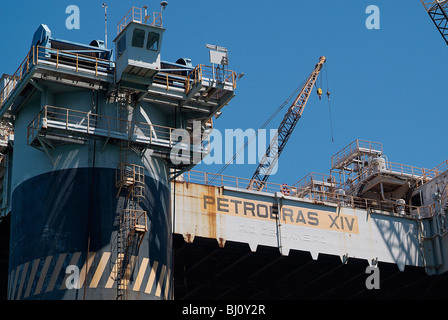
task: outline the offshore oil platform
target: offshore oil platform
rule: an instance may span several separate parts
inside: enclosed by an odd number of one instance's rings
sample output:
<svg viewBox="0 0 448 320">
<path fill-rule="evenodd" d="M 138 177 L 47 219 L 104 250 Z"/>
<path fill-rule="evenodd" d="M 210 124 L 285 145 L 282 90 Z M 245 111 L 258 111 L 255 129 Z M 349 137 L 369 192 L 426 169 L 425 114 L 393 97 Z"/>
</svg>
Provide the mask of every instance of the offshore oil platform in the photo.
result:
<svg viewBox="0 0 448 320">
<path fill-rule="evenodd" d="M 147 8 L 132 8 L 118 24 L 114 51 L 99 40 L 84 44 L 55 38 L 47 25 L 41 25 L 34 34 L 28 54 L 13 75 L 3 75 L 0 82 L 0 183 L 1 237 L 0 297 L 8 300 L 153 299 L 264 299 L 397 297 L 446 298 L 448 279 L 448 160 L 428 169 L 390 162 L 381 143 L 356 139 L 331 158 L 331 168 L 329 174 L 311 173 L 292 185 L 267 182 L 270 173 L 302 114 L 326 59 L 321 57 L 285 114 L 275 138 L 278 144 L 270 145 L 252 178 L 240 178 L 192 170 L 196 163 L 210 152 L 209 136 L 214 121 L 235 95 L 237 80 L 241 75 L 229 70 L 226 48 L 209 45 L 211 66 L 201 64 L 193 66 L 190 59 L 180 57 L 175 63 L 162 60 L 161 51 L 164 32 L 162 14 L 167 3 L 163 0 L 160 11 L 148 15 Z M 440 30 L 440 20 L 448 21 L 446 11 L 447 1 L 421 1 Z M 381 270 L 381 290 L 370 290 L 365 286 L 366 266 Z M 179 143 L 179 129 L 192 139 Z M 173 148 L 184 151 L 173 155 Z"/>
</svg>

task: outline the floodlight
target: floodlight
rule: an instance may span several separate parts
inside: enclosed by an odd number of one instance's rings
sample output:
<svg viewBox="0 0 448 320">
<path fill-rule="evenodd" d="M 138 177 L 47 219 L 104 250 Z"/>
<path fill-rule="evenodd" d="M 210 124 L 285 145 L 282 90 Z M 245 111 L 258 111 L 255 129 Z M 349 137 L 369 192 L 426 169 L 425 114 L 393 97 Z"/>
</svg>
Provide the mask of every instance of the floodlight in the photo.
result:
<svg viewBox="0 0 448 320">
<path fill-rule="evenodd" d="M 160 3 L 161 7 L 161 12 L 162 12 L 167 8 L 165 7 L 169 4 L 168 3 L 167 1 L 163 1 Z"/>
</svg>

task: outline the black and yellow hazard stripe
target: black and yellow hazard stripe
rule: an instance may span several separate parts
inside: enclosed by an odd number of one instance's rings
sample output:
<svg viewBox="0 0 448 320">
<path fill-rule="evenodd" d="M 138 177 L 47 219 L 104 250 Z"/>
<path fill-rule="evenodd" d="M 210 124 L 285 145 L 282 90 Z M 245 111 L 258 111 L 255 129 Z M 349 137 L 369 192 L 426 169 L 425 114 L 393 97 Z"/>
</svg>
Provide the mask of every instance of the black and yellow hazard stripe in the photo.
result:
<svg viewBox="0 0 448 320">
<path fill-rule="evenodd" d="M 65 253 L 54 256 L 49 256 L 35 259 L 24 263 L 12 269 L 9 276 L 8 293 L 8 300 L 32 299 L 46 293 L 50 293 L 56 290 L 67 290 L 66 285 L 67 278 L 70 274 L 65 272 L 65 268 L 69 265 L 75 265 L 79 267 L 79 289 L 82 289 L 88 281 L 88 288 L 95 289 L 116 289 L 117 261 L 111 261 L 111 252 L 101 252 L 99 255 L 94 252 L 90 252 L 87 258 L 87 253 L 78 252 L 69 254 Z M 130 278 L 126 284 L 128 290 L 144 293 L 154 296 L 161 299 L 171 299 L 171 271 L 168 266 L 155 260 L 151 261 L 148 257 L 143 257 L 132 256 L 133 264 L 135 267 Z M 62 274 L 64 275 L 61 282 Z"/>
</svg>

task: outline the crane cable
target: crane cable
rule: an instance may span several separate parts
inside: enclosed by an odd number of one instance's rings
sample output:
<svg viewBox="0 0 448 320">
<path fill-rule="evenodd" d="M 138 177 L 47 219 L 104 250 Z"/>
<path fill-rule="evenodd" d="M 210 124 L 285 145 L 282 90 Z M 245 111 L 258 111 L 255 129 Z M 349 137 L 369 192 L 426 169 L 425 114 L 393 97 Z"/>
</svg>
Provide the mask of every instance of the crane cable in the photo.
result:
<svg viewBox="0 0 448 320">
<path fill-rule="evenodd" d="M 294 91 L 274 112 L 263 124 L 255 133 L 255 134 L 250 137 L 243 147 L 242 147 L 234 154 L 232 159 L 226 162 L 226 164 L 217 172 L 215 176 L 210 182 L 213 182 L 216 177 L 224 172 L 231 163 L 236 159 L 238 155 L 246 149 L 249 143 L 253 141 L 258 135 L 260 129 L 264 129 L 277 115 L 288 103 L 293 97 L 297 95 L 309 78 L 309 77 L 301 83 L 299 87 L 297 87 Z"/>
<path fill-rule="evenodd" d="M 327 96 L 329 113 L 330 129 L 331 133 L 332 143 L 334 143 L 333 127 L 332 122 L 331 108 L 330 95 L 328 78 L 328 74 L 326 64 L 325 67 L 325 73 L 326 79 L 327 93 L 326 91 Z"/>
</svg>

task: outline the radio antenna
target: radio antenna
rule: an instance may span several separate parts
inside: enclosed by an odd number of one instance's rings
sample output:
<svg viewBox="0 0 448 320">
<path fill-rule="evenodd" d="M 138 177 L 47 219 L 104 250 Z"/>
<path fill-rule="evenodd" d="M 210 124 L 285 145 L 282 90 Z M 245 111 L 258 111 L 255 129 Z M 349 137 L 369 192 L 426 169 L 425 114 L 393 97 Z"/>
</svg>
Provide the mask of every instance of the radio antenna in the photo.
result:
<svg viewBox="0 0 448 320">
<path fill-rule="evenodd" d="M 107 50 L 107 37 L 108 39 L 107 32 L 107 10 L 108 6 L 104 3 L 101 5 L 103 6 L 101 7 L 105 9 L 105 47 Z"/>
</svg>

